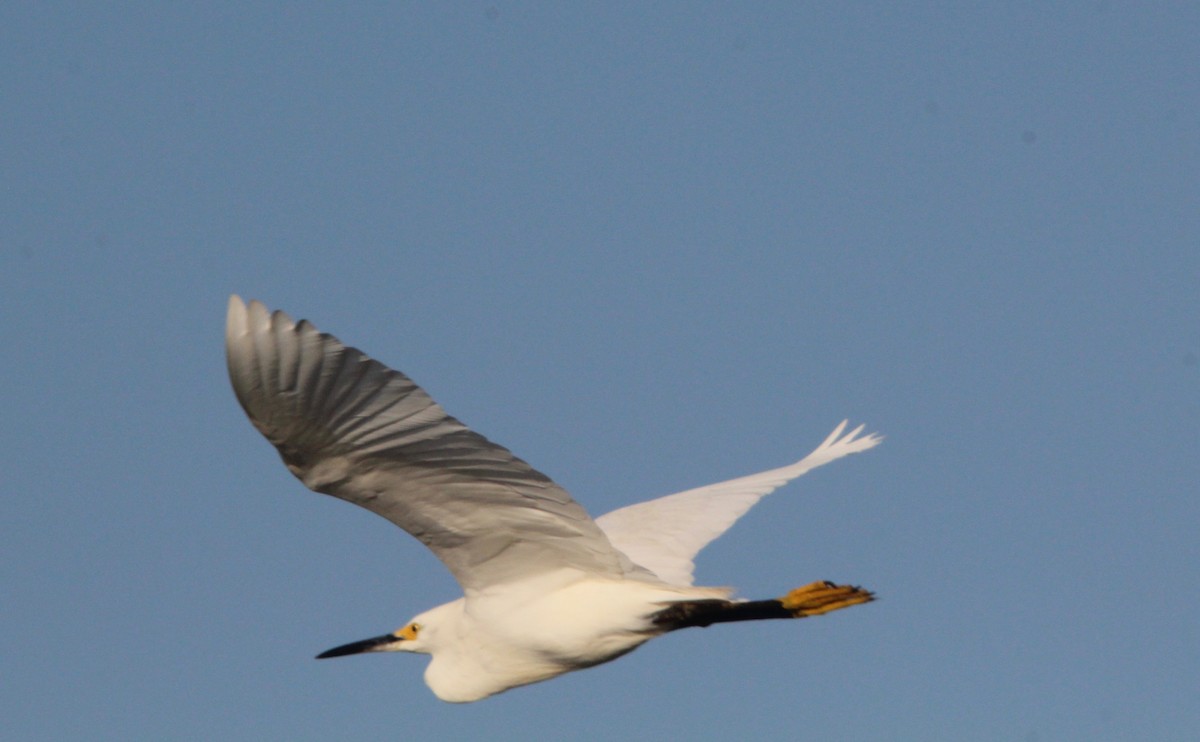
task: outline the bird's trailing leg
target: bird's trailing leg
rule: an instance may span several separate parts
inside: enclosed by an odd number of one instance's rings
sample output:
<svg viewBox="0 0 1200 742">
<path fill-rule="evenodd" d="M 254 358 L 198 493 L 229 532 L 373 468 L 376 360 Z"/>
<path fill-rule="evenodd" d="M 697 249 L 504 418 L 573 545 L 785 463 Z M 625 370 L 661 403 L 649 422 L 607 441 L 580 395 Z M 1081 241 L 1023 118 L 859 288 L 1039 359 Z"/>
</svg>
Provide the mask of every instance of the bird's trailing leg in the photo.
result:
<svg viewBox="0 0 1200 742">
<path fill-rule="evenodd" d="M 756 620 L 809 617 L 872 601 L 874 597 L 872 593 L 857 586 L 840 585 L 827 581 L 818 581 L 793 590 L 779 599 L 754 601 L 733 601 L 713 599 L 675 602 L 649 616 L 652 624 L 661 630 L 668 631 L 691 627 L 704 627 L 716 623 Z"/>
</svg>

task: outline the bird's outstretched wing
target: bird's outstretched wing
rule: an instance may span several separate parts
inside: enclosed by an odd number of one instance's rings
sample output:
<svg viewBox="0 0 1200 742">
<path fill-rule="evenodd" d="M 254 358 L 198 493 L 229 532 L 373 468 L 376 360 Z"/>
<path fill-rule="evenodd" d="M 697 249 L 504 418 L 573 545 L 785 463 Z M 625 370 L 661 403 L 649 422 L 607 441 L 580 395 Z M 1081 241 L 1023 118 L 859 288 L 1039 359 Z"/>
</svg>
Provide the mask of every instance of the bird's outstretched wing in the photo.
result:
<svg viewBox="0 0 1200 742">
<path fill-rule="evenodd" d="M 577 568 L 599 574 L 648 576 L 614 548 L 586 511 L 555 483 L 504 448 L 485 439 L 449 415 L 406 376 L 387 367 L 304 321 L 297 323 L 281 311 L 271 313 L 258 301 L 246 305 L 235 295 L 229 301 L 226 335 L 227 361 L 235 395 L 257 429 L 276 447 L 288 469 L 309 488 L 357 504 L 395 523 L 425 544 L 445 563 L 466 592 L 564 567 Z"/>
<path fill-rule="evenodd" d="M 878 444 L 883 438 L 873 433 L 859 438 L 864 426 L 843 435 L 848 421 L 843 421 L 815 451 L 792 465 L 686 491 L 618 509 L 595 519 L 612 544 L 638 565 L 651 571 L 661 580 L 672 585 L 687 586 L 693 583 L 694 556 L 705 546 L 723 533 L 759 500 L 779 487 L 815 468 L 847 455 L 867 450 Z"/>
</svg>

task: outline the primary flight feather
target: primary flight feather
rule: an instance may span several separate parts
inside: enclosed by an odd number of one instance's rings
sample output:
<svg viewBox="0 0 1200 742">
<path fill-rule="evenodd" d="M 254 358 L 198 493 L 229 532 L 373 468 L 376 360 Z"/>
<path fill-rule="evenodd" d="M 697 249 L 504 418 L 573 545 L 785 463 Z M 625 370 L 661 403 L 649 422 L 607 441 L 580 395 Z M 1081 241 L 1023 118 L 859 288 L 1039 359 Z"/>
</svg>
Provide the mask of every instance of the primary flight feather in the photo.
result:
<svg viewBox="0 0 1200 742">
<path fill-rule="evenodd" d="M 676 629 L 724 622 L 817 615 L 871 600 L 871 593 L 856 587 L 816 581 L 775 600 L 733 601 L 725 588 L 692 587 L 693 559 L 702 548 L 726 530 L 763 496 L 817 466 L 875 446 L 881 439 L 841 423 L 815 451 L 795 464 L 622 508 L 594 520 L 558 485 L 504 448 L 465 427 L 406 377 L 303 321 L 234 296 L 229 301 L 226 334 L 227 363 L 236 397 L 254 425 L 278 450 L 287 468 L 309 488 L 357 504 L 393 522 L 428 546 L 459 581 L 465 596 L 423 613 L 395 632 L 329 650 L 320 657 L 379 651 L 409 651 L 431 654 L 426 683 L 442 700 L 465 702 L 613 659 L 654 637 Z"/>
</svg>

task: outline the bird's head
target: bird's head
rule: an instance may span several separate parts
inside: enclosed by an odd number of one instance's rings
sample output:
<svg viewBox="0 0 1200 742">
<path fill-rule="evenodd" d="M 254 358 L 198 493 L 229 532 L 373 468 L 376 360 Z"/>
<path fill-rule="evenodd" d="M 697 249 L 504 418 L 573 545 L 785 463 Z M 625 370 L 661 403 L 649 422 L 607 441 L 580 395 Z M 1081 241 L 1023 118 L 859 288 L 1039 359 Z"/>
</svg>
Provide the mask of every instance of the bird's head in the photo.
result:
<svg viewBox="0 0 1200 742">
<path fill-rule="evenodd" d="M 398 652 L 402 651 L 424 653 L 429 653 L 426 624 L 417 620 L 413 620 L 401 628 L 391 633 L 363 640 L 353 642 L 330 649 L 318 655 L 317 659 L 331 658 L 370 652 Z"/>
</svg>

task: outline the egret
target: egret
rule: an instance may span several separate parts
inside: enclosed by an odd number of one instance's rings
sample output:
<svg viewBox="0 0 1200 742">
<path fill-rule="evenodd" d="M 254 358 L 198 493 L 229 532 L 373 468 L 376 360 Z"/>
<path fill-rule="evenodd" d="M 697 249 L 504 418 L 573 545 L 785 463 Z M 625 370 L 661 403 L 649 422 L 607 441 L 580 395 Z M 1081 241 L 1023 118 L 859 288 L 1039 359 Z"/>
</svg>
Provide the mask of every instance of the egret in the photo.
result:
<svg viewBox="0 0 1200 742">
<path fill-rule="evenodd" d="M 791 465 L 624 507 L 594 519 L 558 485 L 507 450 L 476 433 L 451 416 L 411 380 L 311 325 L 233 295 L 229 301 L 226 334 L 227 363 L 235 395 L 255 427 L 276 447 L 286 467 L 309 488 L 358 505 L 391 521 L 426 545 L 447 566 L 462 588 L 463 597 L 419 614 L 397 631 L 327 650 L 318 659 L 370 652 L 413 652 L 431 655 L 424 677 L 433 694 L 447 702 L 468 702 L 618 658 L 653 638 L 675 630 L 726 622 L 815 616 L 870 601 L 874 594 L 856 586 L 817 581 L 770 600 L 735 600 L 729 588 L 693 586 L 693 557 L 765 495 L 816 467 L 875 446 L 882 438 L 842 422 L 810 455 Z"/>
</svg>

